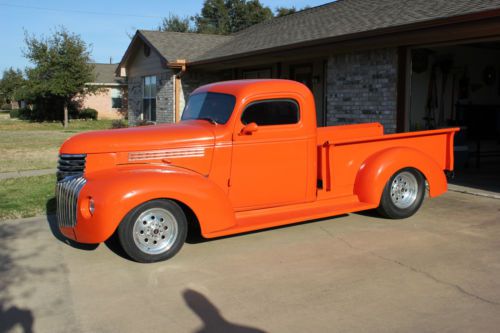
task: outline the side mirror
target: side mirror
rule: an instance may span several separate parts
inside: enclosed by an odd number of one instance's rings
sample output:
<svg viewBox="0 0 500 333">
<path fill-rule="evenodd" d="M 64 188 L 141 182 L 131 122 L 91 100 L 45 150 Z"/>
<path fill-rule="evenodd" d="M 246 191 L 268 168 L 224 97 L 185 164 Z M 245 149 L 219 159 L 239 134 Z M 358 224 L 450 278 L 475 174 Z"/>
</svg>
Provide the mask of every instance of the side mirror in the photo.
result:
<svg viewBox="0 0 500 333">
<path fill-rule="evenodd" d="M 252 135 L 252 133 L 257 131 L 258 129 L 258 125 L 254 122 L 248 124 L 241 130 L 240 135 Z"/>
</svg>

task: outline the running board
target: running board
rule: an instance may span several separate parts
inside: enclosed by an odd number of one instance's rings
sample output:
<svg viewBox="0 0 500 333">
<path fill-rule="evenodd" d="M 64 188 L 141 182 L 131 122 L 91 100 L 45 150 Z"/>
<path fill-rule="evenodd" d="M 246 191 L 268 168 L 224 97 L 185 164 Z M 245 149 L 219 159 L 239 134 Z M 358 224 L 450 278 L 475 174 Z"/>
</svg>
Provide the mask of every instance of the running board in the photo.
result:
<svg viewBox="0 0 500 333">
<path fill-rule="evenodd" d="M 340 198 L 317 201 L 311 203 L 307 203 L 248 211 L 240 212 L 235 213 L 236 225 L 230 228 L 213 232 L 203 236 L 207 238 L 212 238 L 264 229 L 322 218 L 329 217 L 365 210 L 376 208 L 375 205 L 358 201 L 357 196 L 349 196 Z"/>
</svg>

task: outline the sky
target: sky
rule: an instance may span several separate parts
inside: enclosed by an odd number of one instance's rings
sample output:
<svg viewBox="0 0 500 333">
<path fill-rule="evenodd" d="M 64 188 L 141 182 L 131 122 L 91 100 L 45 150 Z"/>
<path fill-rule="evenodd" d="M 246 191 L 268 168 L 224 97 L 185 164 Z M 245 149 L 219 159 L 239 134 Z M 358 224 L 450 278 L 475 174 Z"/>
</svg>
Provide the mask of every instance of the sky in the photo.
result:
<svg viewBox="0 0 500 333">
<path fill-rule="evenodd" d="M 7 68 L 11 67 L 23 69 L 31 64 L 23 56 L 25 31 L 38 37 L 50 35 L 54 30 L 61 26 L 65 27 L 71 32 L 79 34 L 86 43 L 90 45 L 93 61 L 100 63 L 109 63 L 111 57 L 113 63 L 119 62 L 130 41 L 130 36 L 134 34 L 136 29 L 156 29 L 162 18 L 172 13 L 182 16 L 192 16 L 200 12 L 204 0 L 149 0 L 143 1 L 107 0 L 66 1 L 62 0 L 0 0 L 0 75 Z M 329 2 L 328 0 L 260 0 L 263 4 L 273 9 L 279 6 L 302 8 L 308 5 L 312 7 Z"/>
</svg>

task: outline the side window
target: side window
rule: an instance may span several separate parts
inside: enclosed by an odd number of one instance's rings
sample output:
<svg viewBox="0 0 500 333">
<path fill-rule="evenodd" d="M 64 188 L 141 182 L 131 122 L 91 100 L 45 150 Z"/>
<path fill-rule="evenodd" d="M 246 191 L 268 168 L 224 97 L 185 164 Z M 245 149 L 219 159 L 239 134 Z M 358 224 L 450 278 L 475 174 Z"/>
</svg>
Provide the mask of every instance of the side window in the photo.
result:
<svg viewBox="0 0 500 333">
<path fill-rule="evenodd" d="M 260 126 L 296 124 L 300 121 L 299 107 L 296 101 L 290 100 L 269 100 L 267 101 L 261 101 L 250 104 L 244 111 L 241 120 L 244 125 L 254 122 Z"/>
</svg>

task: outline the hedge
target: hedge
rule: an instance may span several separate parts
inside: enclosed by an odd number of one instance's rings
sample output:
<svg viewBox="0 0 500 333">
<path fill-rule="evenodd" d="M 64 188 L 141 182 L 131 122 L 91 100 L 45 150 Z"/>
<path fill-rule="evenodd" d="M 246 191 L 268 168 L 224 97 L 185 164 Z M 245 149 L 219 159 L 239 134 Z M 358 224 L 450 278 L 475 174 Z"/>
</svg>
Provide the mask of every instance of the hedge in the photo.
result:
<svg viewBox="0 0 500 333">
<path fill-rule="evenodd" d="M 85 108 L 78 113 L 78 118 L 81 119 L 88 119 L 97 120 L 98 116 L 98 111 L 94 109 L 90 108 Z"/>
</svg>

